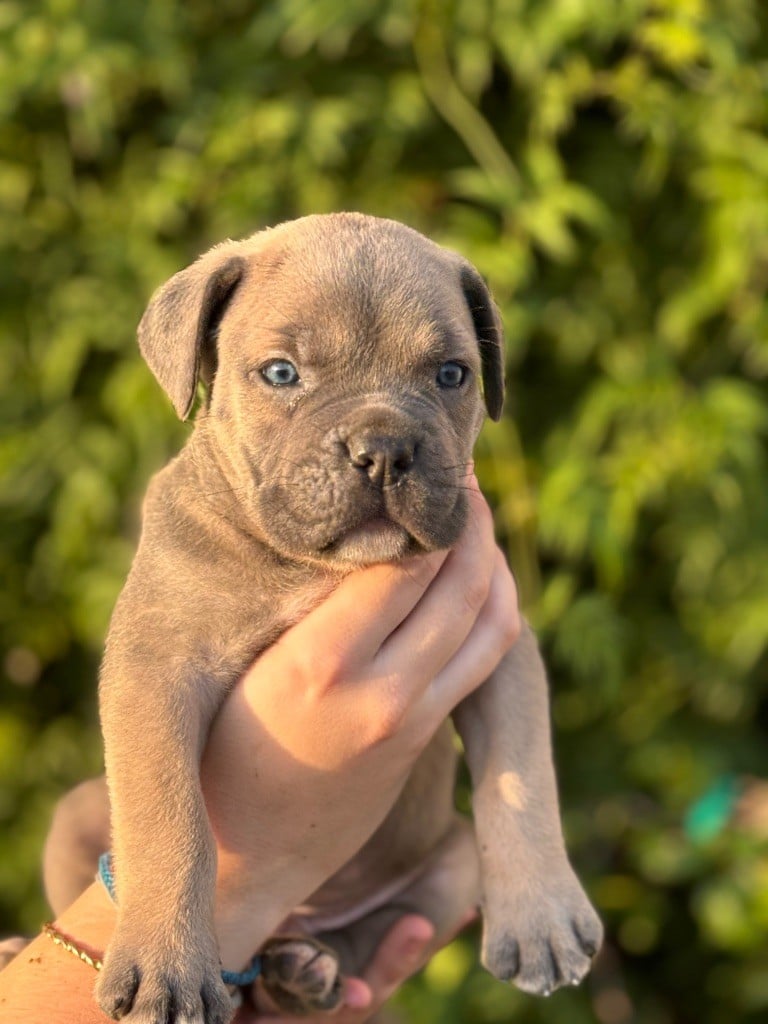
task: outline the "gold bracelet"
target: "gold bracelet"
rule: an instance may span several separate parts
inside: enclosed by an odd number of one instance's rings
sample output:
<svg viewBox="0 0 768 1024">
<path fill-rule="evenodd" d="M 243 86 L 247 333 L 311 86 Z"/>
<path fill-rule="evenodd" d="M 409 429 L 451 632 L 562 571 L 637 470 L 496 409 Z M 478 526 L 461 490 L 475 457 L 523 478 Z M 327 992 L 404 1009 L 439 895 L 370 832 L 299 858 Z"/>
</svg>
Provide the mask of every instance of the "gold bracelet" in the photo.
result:
<svg viewBox="0 0 768 1024">
<path fill-rule="evenodd" d="M 52 922 L 46 922 L 42 928 L 42 933 L 46 935 L 56 944 L 77 957 L 82 961 L 99 972 L 102 968 L 102 960 L 97 956 L 92 955 L 85 950 L 81 948 L 73 941 L 65 935 L 56 929 Z"/>
<path fill-rule="evenodd" d="M 99 957 L 90 954 L 65 935 L 56 929 L 52 922 L 46 922 L 42 928 L 42 933 L 48 936 L 54 943 L 75 956 L 80 960 L 98 971 L 102 970 L 103 962 Z M 242 994 L 237 986 L 227 985 L 234 1010 L 242 1004 Z"/>
</svg>

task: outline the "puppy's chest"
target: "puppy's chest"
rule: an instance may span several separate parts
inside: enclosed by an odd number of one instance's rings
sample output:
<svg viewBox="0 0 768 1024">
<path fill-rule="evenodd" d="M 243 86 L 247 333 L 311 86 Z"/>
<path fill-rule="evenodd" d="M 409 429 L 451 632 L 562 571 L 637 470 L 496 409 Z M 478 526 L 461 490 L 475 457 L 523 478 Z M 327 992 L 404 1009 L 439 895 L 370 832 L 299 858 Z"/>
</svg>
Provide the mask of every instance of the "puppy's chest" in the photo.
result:
<svg viewBox="0 0 768 1024">
<path fill-rule="evenodd" d="M 113 616 L 107 648 L 107 667 L 114 666 L 116 671 L 137 671 L 151 667 L 170 682 L 194 679 L 210 690 L 211 698 L 217 701 L 259 654 L 320 603 L 336 585 L 336 578 L 307 566 L 280 564 L 259 546 L 241 540 L 234 544 L 224 530 L 209 523 L 195 531 L 179 528 L 172 516 L 161 514 L 148 519 L 134 564 Z M 184 515 L 191 520 L 194 504 Z"/>
<path fill-rule="evenodd" d="M 271 587 L 259 579 L 230 578 L 230 587 L 218 589 L 212 597 L 210 612 L 198 619 L 200 630 L 199 643 L 200 667 L 215 676 L 239 673 L 260 653 L 275 642 L 285 631 L 300 621 L 327 597 L 336 584 L 331 577 L 315 578 L 295 586 L 284 583 Z"/>
</svg>

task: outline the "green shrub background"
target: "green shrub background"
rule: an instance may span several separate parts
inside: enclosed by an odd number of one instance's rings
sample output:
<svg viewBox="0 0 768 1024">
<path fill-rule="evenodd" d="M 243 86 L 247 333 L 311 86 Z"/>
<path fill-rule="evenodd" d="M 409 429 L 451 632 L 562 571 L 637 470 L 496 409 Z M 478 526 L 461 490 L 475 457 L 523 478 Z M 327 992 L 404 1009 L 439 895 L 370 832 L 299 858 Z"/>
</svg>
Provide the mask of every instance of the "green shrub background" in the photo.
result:
<svg viewBox="0 0 768 1024">
<path fill-rule="evenodd" d="M 539 1002 L 492 981 L 476 966 L 476 934 L 456 942 L 400 995 L 402 1021 L 714 1024 L 768 1020 L 768 830 L 757 814 L 734 813 L 719 832 L 707 810 L 731 784 L 768 776 L 768 469 L 766 465 L 768 278 L 768 8 L 758 0 L 139 0 L 1 0 L 0 10 L 0 144 L 1 476 L 0 930 L 36 929 L 45 915 L 39 885 L 40 850 L 51 805 L 61 791 L 101 765 L 95 714 L 95 674 L 110 610 L 130 562 L 145 481 L 187 435 L 137 354 L 134 329 L 151 290 L 214 241 L 309 212 L 354 208 L 403 220 L 473 260 L 491 284 L 507 323 L 509 402 L 504 422 L 486 428 L 477 465 L 550 664 L 556 749 L 569 849 L 607 924 L 607 946 L 588 984 Z"/>
</svg>

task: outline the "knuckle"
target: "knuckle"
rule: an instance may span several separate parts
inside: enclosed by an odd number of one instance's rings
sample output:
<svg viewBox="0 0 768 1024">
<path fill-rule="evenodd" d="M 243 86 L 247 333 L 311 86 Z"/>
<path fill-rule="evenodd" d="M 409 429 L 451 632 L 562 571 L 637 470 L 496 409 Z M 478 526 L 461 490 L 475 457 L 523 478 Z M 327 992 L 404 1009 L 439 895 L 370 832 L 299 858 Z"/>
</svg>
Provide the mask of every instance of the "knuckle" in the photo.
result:
<svg viewBox="0 0 768 1024">
<path fill-rule="evenodd" d="M 521 624 L 519 614 L 515 611 L 510 610 L 508 607 L 500 610 L 497 616 L 497 630 L 500 644 L 505 651 L 511 649 L 520 637 L 521 629 Z"/>
<path fill-rule="evenodd" d="M 323 646 L 322 651 L 308 650 L 304 652 L 297 666 L 297 690 L 320 695 L 339 688 L 352 678 L 353 674 L 352 658 L 346 645 L 329 642 Z"/>
<path fill-rule="evenodd" d="M 493 514 L 489 505 L 483 494 L 478 491 L 473 500 L 475 522 L 478 530 L 481 535 L 493 534 L 494 527 Z"/>
<path fill-rule="evenodd" d="M 506 654 L 519 640 L 521 633 L 521 619 L 516 609 L 499 600 L 497 596 L 492 594 L 482 613 L 483 625 L 483 634 L 485 638 L 485 651 L 488 656 L 498 660 Z"/>
<path fill-rule="evenodd" d="M 490 586 L 490 581 L 482 577 L 473 576 L 473 578 L 466 583 L 463 589 L 463 599 L 467 610 L 475 616 L 482 610 L 488 598 Z"/>
<path fill-rule="evenodd" d="M 398 733 L 403 721 L 403 717 L 401 712 L 394 708 L 388 708 L 382 713 L 377 722 L 374 723 L 373 734 L 373 740 L 379 742 L 392 739 Z"/>
<path fill-rule="evenodd" d="M 404 724 L 407 708 L 402 699 L 395 692 L 389 692 L 373 701 L 368 713 L 367 730 L 369 741 L 372 745 L 391 739 L 398 734 Z"/>
<path fill-rule="evenodd" d="M 333 689 L 342 685 L 350 677 L 351 671 L 348 657 L 345 651 L 338 649 L 331 649 L 324 654 L 319 675 L 322 680 L 324 689 Z"/>
<path fill-rule="evenodd" d="M 491 597 L 488 602 L 488 612 L 500 644 L 504 650 L 510 649 L 520 637 L 522 630 L 522 620 L 519 608 L 517 589 L 514 578 L 507 565 L 502 553 L 497 549 L 496 576 L 496 585 L 492 587 Z"/>
</svg>

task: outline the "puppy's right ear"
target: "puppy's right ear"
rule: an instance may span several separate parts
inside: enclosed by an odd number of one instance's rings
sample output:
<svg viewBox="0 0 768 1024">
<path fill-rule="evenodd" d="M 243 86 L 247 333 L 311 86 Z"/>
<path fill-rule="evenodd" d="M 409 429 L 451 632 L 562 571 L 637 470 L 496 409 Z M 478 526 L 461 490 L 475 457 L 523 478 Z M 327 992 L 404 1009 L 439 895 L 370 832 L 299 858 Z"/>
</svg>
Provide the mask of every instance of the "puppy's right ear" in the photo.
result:
<svg viewBox="0 0 768 1024">
<path fill-rule="evenodd" d="M 170 398 L 179 417 L 186 420 L 192 408 L 198 383 L 202 376 L 209 385 L 215 369 L 213 334 L 228 300 L 245 273 L 246 261 L 242 256 L 233 255 L 227 244 L 206 254 L 193 265 L 175 275 L 155 292 L 139 324 L 138 339 L 141 352 L 156 378 Z"/>
<path fill-rule="evenodd" d="M 501 418 L 505 390 L 504 373 L 504 333 L 500 314 L 492 298 L 487 285 L 475 267 L 465 260 L 460 259 L 460 278 L 465 300 L 470 312 L 478 341 L 481 358 L 484 399 L 489 416 L 496 422 Z"/>
</svg>

